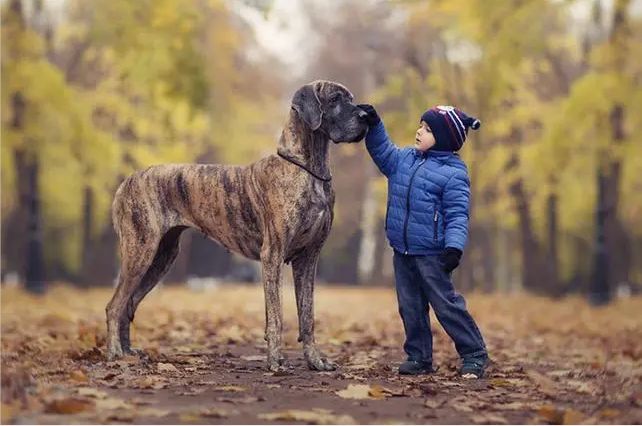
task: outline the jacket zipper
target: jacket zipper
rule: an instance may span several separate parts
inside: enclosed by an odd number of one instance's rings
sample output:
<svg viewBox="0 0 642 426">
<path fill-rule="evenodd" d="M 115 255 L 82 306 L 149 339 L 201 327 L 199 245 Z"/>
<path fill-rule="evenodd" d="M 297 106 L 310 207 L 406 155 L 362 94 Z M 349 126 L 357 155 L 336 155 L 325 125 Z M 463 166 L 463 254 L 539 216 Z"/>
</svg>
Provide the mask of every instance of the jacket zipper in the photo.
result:
<svg viewBox="0 0 642 426">
<path fill-rule="evenodd" d="M 407 234 L 409 218 L 410 210 L 410 194 L 412 183 L 414 179 L 416 173 L 420 167 L 425 161 L 424 157 L 419 163 L 412 175 L 409 182 L 407 197 L 407 207 L 405 220 L 404 227 L 404 235 L 405 249 L 404 254 L 407 255 L 408 253 L 408 236 Z"/>
<path fill-rule="evenodd" d="M 434 239 L 434 243 L 437 244 L 438 242 L 438 214 L 436 209 L 434 213 L 433 223 L 434 233 L 433 232 Z"/>
</svg>

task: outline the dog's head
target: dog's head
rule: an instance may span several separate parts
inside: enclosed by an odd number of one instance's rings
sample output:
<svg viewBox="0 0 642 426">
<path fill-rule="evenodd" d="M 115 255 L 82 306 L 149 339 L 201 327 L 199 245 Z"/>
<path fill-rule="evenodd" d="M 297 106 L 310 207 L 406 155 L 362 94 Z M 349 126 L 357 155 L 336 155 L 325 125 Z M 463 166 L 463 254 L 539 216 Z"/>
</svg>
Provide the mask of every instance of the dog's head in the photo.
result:
<svg viewBox="0 0 642 426">
<path fill-rule="evenodd" d="M 364 138 L 368 128 L 363 111 L 353 104 L 353 96 L 345 86 L 335 82 L 318 80 L 303 86 L 295 93 L 292 102 L 292 106 L 297 112 L 302 121 L 314 132 L 320 131 L 326 134 L 330 140 L 336 143 L 347 142 L 358 142 Z"/>
</svg>

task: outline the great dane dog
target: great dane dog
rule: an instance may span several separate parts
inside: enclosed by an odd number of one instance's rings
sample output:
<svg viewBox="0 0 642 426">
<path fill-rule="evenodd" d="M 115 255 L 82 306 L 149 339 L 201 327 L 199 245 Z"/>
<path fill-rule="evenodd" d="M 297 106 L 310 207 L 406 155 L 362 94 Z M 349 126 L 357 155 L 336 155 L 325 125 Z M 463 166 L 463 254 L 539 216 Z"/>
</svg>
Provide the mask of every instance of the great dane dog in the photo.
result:
<svg viewBox="0 0 642 426">
<path fill-rule="evenodd" d="M 265 157 L 247 166 L 212 164 L 158 165 L 136 172 L 124 180 L 116 192 L 112 207 L 113 223 L 118 236 L 121 259 L 120 273 L 114 295 L 106 307 L 108 358 L 113 359 L 128 353 L 137 353 L 130 346 L 130 325 L 138 305 L 169 269 L 179 253 L 179 237 L 187 227 L 196 228 L 231 251 L 261 262 L 266 311 L 267 366 L 272 371 L 283 369 L 282 342 L 282 315 L 281 284 L 283 263 L 292 264 L 299 324 L 299 337 L 309 369 L 332 370 L 337 367 L 315 347 L 313 307 L 313 291 L 317 263 L 321 249 L 331 229 L 335 194 L 330 182 L 329 161 L 329 142 L 360 142 L 367 132 L 365 113 L 353 104 L 353 96 L 347 88 L 338 83 L 318 80 L 303 86 L 294 94 L 289 114 L 283 128 L 276 154 Z"/>
</svg>

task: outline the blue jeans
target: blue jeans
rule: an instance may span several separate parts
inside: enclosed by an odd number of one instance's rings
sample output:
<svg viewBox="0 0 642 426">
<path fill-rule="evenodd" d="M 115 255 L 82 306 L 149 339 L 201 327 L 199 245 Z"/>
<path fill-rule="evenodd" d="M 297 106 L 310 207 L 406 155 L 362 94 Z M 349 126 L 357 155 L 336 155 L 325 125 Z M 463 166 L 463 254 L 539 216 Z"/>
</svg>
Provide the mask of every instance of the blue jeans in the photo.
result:
<svg viewBox="0 0 642 426">
<path fill-rule="evenodd" d="M 474 320 L 468 311 L 463 296 L 455 292 L 450 275 L 444 272 L 438 256 L 421 256 L 405 255 L 395 251 L 393 261 L 399 310 L 406 336 L 404 347 L 409 359 L 429 364 L 432 364 L 432 334 L 429 321 L 429 304 L 434 310 L 437 318 L 446 332 L 454 342 L 456 350 L 462 358 L 485 356 L 487 352 L 483 338 Z"/>
</svg>

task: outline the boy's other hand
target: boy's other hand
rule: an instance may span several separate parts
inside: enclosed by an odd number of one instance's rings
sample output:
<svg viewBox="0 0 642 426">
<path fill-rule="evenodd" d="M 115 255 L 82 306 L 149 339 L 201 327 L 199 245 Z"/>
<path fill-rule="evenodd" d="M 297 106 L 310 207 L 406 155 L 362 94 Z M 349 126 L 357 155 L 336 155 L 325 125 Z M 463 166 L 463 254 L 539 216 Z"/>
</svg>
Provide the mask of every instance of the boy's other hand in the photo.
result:
<svg viewBox="0 0 642 426">
<path fill-rule="evenodd" d="M 365 112 L 367 113 L 366 121 L 370 127 L 375 126 L 380 120 L 380 118 L 376 110 L 372 105 L 368 104 L 358 104 L 357 107 L 361 109 Z"/>
<path fill-rule="evenodd" d="M 443 265 L 443 269 L 446 273 L 450 274 L 454 269 L 458 267 L 462 255 L 462 251 L 456 248 L 450 247 L 446 247 L 443 253 L 439 257 L 439 258 Z"/>
</svg>

